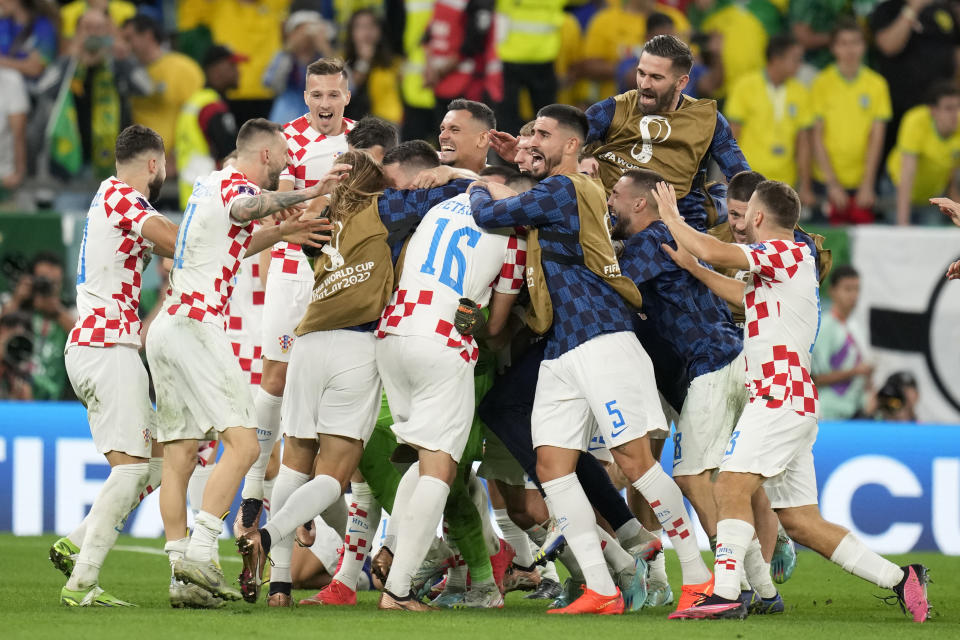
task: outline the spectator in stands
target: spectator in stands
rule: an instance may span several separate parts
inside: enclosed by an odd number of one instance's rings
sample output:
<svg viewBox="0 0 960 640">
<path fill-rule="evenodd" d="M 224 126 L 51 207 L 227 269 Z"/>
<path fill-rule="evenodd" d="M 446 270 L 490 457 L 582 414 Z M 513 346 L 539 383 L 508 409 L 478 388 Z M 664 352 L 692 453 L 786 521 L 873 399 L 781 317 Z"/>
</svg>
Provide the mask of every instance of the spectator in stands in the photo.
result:
<svg viewBox="0 0 960 640">
<path fill-rule="evenodd" d="M 851 265 L 840 265 L 833 268 L 830 275 L 829 295 L 832 304 L 828 313 L 823 314 L 819 333 L 814 347 L 812 361 L 812 375 L 819 391 L 820 407 L 820 418 L 828 420 L 846 420 L 862 415 L 866 393 L 868 392 L 873 368 L 868 362 L 866 341 L 861 328 L 850 321 L 850 316 L 858 302 L 860 287 L 859 273 Z"/>
<path fill-rule="evenodd" d="M 123 23 L 137 14 L 137 9 L 134 3 L 123 0 L 74 0 L 64 5 L 60 10 L 60 35 L 65 41 L 74 38 L 80 17 L 91 9 L 99 9 L 107 14 L 111 23 L 118 29 L 122 27 Z"/>
<path fill-rule="evenodd" d="M 887 171 L 896 189 L 896 223 L 901 225 L 914 224 L 940 224 L 944 222 L 937 208 L 929 205 L 929 199 L 947 194 L 953 200 L 960 200 L 960 142 L 960 88 L 948 81 L 940 81 L 929 89 L 929 104 L 914 107 L 905 114 L 901 123 L 896 144 L 887 159 Z"/>
<path fill-rule="evenodd" d="M 399 91 L 398 77 L 400 64 L 389 49 L 387 39 L 383 37 L 383 22 L 371 9 L 362 9 L 353 14 L 347 24 L 347 36 L 344 51 L 344 60 L 350 76 L 350 101 L 344 112 L 346 117 L 357 120 L 367 115 L 373 115 L 391 122 L 399 123 L 404 113 Z"/>
<path fill-rule="evenodd" d="M 332 26 L 316 11 L 300 10 L 291 13 L 284 25 L 284 48 L 276 53 L 264 74 L 263 83 L 276 94 L 269 117 L 272 121 L 283 124 L 291 121 L 303 115 L 306 67 L 318 58 L 334 56 L 332 44 L 333 36 Z"/>
<path fill-rule="evenodd" d="M 0 67 L 12 69 L 19 72 L 30 81 L 36 80 L 43 72 L 47 65 L 56 58 L 58 50 L 56 28 L 54 19 L 56 8 L 51 9 L 44 0 L 0 0 L 0 60 Z"/>
<path fill-rule="evenodd" d="M 586 95 L 586 81 L 581 78 L 581 70 L 583 42 L 583 33 L 578 19 L 571 12 L 565 12 L 563 22 L 560 29 L 561 37 L 561 43 L 560 50 L 554 62 L 554 70 L 558 84 L 557 102 L 585 108 L 587 104 Z"/>
<path fill-rule="evenodd" d="M 891 116 L 890 96 L 886 81 L 880 75 L 863 64 L 866 47 L 866 39 L 858 22 L 851 17 L 840 21 L 835 28 L 830 49 L 837 62 L 819 73 L 813 84 L 811 94 L 815 119 L 813 138 L 815 159 L 814 176 L 820 186 L 826 190 L 829 218 L 832 224 L 870 223 L 874 221 L 873 209 L 876 199 L 875 181 L 882 156 L 885 128 Z"/>
<path fill-rule="evenodd" d="M 180 205 L 185 208 L 196 180 L 221 167 L 224 159 L 236 148 L 237 122 L 225 99 L 226 91 L 237 88 L 239 75 L 238 64 L 246 60 L 244 56 L 235 53 L 225 46 L 215 44 L 207 51 L 203 63 L 206 85 L 186 101 L 177 120 L 175 132 L 176 155 L 180 200 Z"/>
<path fill-rule="evenodd" d="M 122 34 L 134 55 L 150 76 L 154 88 L 149 96 L 131 98 L 133 122 L 152 128 L 162 137 L 167 154 L 167 170 L 170 177 L 175 166 L 175 132 L 176 120 L 187 99 L 203 87 L 204 77 L 200 66 L 190 58 L 180 53 L 169 50 L 165 45 L 165 35 L 160 25 L 156 20 L 141 14 L 126 21 L 123 26 Z"/>
<path fill-rule="evenodd" d="M 875 61 L 876 69 L 887 81 L 890 88 L 892 107 L 892 116 L 885 143 L 885 152 L 893 148 L 900 121 L 908 110 L 922 102 L 928 90 L 936 81 L 953 79 L 955 75 L 957 50 L 960 45 L 960 30 L 946 0 L 886 0 L 878 5 L 870 16 L 869 23 L 877 53 Z"/>
<path fill-rule="evenodd" d="M 767 63 L 765 69 L 756 71 L 742 77 L 730 90 L 724 112 L 750 166 L 772 180 L 778 180 L 794 186 L 803 204 L 812 204 L 815 200 L 811 185 L 811 156 L 809 131 L 813 120 L 809 93 L 795 77 L 802 62 L 803 49 L 790 35 L 783 35 L 772 38 L 767 47 Z"/>
<path fill-rule="evenodd" d="M 401 93 L 404 106 L 404 116 L 401 134 L 403 140 L 433 139 L 439 120 L 434 110 L 436 102 L 432 88 L 427 84 L 425 75 L 427 54 L 423 37 L 427 31 L 433 12 L 433 2 L 418 0 L 403 0 L 405 15 L 403 38 L 403 53 L 404 61 L 401 78 Z"/>
<path fill-rule="evenodd" d="M 0 400 L 33 400 L 30 371 L 33 350 L 33 342 L 30 336 L 31 326 L 30 317 L 28 313 L 14 311 L 0 316 Z"/>
<path fill-rule="evenodd" d="M 879 420 L 894 422 L 917 422 L 916 409 L 919 396 L 915 377 L 909 371 L 900 371 L 890 375 L 881 387 L 877 391 L 874 402 L 875 406 L 873 417 Z"/>
<path fill-rule="evenodd" d="M 15 191 L 22 183 L 26 176 L 27 168 L 27 154 L 26 133 L 27 115 L 29 111 L 29 101 L 25 83 L 21 74 L 11 69 L 0 68 L 0 95 L 4 96 L 0 103 L 0 203 L 10 199 Z"/>
<path fill-rule="evenodd" d="M 836 24 L 847 12 L 846 3 L 833 0 L 804 0 L 790 2 L 788 16 L 792 36 L 805 48 L 805 61 L 819 71 L 832 61 L 831 46 L 832 41 L 831 34 Z"/>
</svg>

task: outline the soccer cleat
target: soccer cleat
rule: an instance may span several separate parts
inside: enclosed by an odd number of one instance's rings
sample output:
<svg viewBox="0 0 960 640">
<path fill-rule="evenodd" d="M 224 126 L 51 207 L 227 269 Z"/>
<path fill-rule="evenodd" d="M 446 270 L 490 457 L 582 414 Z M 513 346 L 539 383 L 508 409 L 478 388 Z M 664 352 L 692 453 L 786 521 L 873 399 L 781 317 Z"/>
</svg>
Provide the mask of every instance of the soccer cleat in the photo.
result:
<svg viewBox="0 0 960 640">
<path fill-rule="evenodd" d="M 500 537 L 499 542 L 499 549 L 498 553 L 490 557 L 494 580 L 501 593 L 505 593 L 503 583 L 505 574 L 516 554 L 512 546 Z"/>
<path fill-rule="evenodd" d="M 441 576 L 449 565 L 449 559 L 452 553 L 447 544 L 440 539 L 432 545 L 420 567 L 414 574 L 412 580 L 412 592 L 418 600 L 426 595 Z"/>
<path fill-rule="evenodd" d="M 754 599 L 753 604 L 747 607 L 750 614 L 763 615 L 782 613 L 785 611 L 785 606 L 781 596 L 778 592 L 775 597 L 768 599 L 758 597 Z"/>
<path fill-rule="evenodd" d="M 378 552 L 371 562 L 371 570 L 373 575 L 379 579 L 381 583 L 385 584 L 391 568 L 394 556 L 393 552 L 385 546 L 381 546 Z"/>
<path fill-rule="evenodd" d="M 624 600 L 618 588 L 616 595 L 610 596 L 601 595 L 589 589 L 584 588 L 582 595 L 566 607 L 547 610 L 547 614 L 581 614 L 614 615 L 623 614 L 625 607 Z"/>
<path fill-rule="evenodd" d="M 434 607 L 447 608 L 458 608 L 464 601 L 466 596 L 466 592 L 455 588 L 446 588 L 430 602 Z"/>
<path fill-rule="evenodd" d="M 239 538 L 250 532 L 255 531 L 258 527 L 263 507 L 263 501 L 255 498 L 247 498 L 242 500 L 233 524 L 233 531 L 235 538 Z"/>
<path fill-rule="evenodd" d="M 648 586 L 648 591 L 646 600 L 643 605 L 645 608 L 652 607 L 668 606 L 673 604 L 674 600 L 674 596 L 671 588 L 668 583 L 650 583 Z"/>
<path fill-rule="evenodd" d="M 713 578 L 711 575 L 711 579 L 701 584 L 689 585 L 682 585 L 681 594 L 678 603 L 677 611 L 688 609 L 702 601 L 713 593 Z"/>
<path fill-rule="evenodd" d="M 266 557 L 262 545 L 259 531 L 255 530 L 239 537 L 236 542 L 238 550 L 242 557 L 243 563 L 243 568 L 238 578 L 241 596 L 246 602 L 253 603 L 257 601 L 263 581 L 263 573 Z"/>
<path fill-rule="evenodd" d="M 174 563 L 174 577 L 178 580 L 197 585 L 217 597 L 230 601 L 238 600 L 242 597 L 240 592 L 228 586 L 220 567 L 211 561 L 193 561 L 181 558 Z"/>
<path fill-rule="evenodd" d="M 96 584 L 85 590 L 69 590 L 66 586 L 62 588 L 60 600 L 63 605 L 75 607 L 136 607 L 136 605 L 119 599 L 106 592 Z"/>
<path fill-rule="evenodd" d="M 69 578 L 71 575 L 80 549 L 66 537 L 57 540 L 51 547 L 49 553 L 49 557 L 54 566 Z"/>
<path fill-rule="evenodd" d="M 626 611 L 636 611 L 642 608 L 647 597 L 648 590 L 647 577 L 647 564 L 642 558 L 635 558 L 635 565 L 617 574 L 614 578 L 615 582 L 620 590 Z"/>
<path fill-rule="evenodd" d="M 930 605 L 927 597 L 928 571 L 926 567 L 920 564 L 912 564 L 901 568 L 904 574 L 903 580 L 892 588 L 897 602 L 904 613 L 910 612 L 914 622 L 921 623 L 930 618 Z"/>
<path fill-rule="evenodd" d="M 626 549 L 632 556 L 641 558 L 648 564 L 663 552 L 662 540 L 657 539 L 641 545 L 639 545 Z"/>
<path fill-rule="evenodd" d="M 436 610 L 431 607 L 419 601 L 412 592 L 404 597 L 399 597 L 394 595 L 385 589 L 382 593 L 378 605 L 378 609 L 385 610 L 396 610 L 415 611 L 419 612 Z"/>
<path fill-rule="evenodd" d="M 291 595 L 283 592 L 268 594 L 267 601 L 267 606 L 270 607 L 283 608 L 281 607 L 289 608 L 293 608 L 293 601 Z"/>
<path fill-rule="evenodd" d="M 759 596 L 755 590 L 749 589 L 751 590 L 741 590 L 739 598 L 749 612 L 752 605 L 760 600 Z"/>
<path fill-rule="evenodd" d="M 495 583 L 487 583 L 479 585 L 474 585 L 468 590 L 462 603 L 454 608 L 503 608 L 504 604 L 503 596 L 499 589 Z"/>
<path fill-rule="evenodd" d="M 547 562 L 556 558 L 563 550 L 566 544 L 564 536 L 556 525 L 555 521 L 551 521 L 551 525 L 546 538 L 534 557 L 535 564 L 543 565 Z"/>
<path fill-rule="evenodd" d="M 560 596 L 562 589 L 560 583 L 550 578 L 542 578 L 538 587 L 531 593 L 523 597 L 526 599 L 531 599 L 554 600 Z"/>
<path fill-rule="evenodd" d="M 797 556 L 794 542 L 786 534 L 781 532 L 778 535 L 773 555 L 771 559 L 771 576 L 774 582 L 778 584 L 782 584 L 789 580 L 796 567 L 797 561 Z"/>
<path fill-rule="evenodd" d="M 669 615 L 667 619 L 744 619 L 747 615 L 747 609 L 740 600 L 728 600 L 716 595 L 710 595 L 700 600 L 691 607 L 677 610 Z"/>
<path fill-rule="evenodd" d="M 503 577 L 502 581 L 504 593 L 515 591 L 533 591 L 538 587 L 541 581 L 540 573 L 535 565 L 529 568 L 525 568 L 520 566 L 515 563 L 511 563 Z"/>
<path fill-rule="evenodd" d="M 344 605 L 351 606 L 357 604 L 356 592 L 337 580 L 332 580 L 330 583 L 313 596 L 299 601 L 299 605 Z"/>
<path fill-rule="evenodd" d="M 557 609 L 566 607 L 579 598 L 581 594 L 586 588 L 583 582 L 577 581 L 572 578 L 567 578 L 563 584 L 560 593 L 552 603 L 551 608 Z"/>
<path fill-rule="evenodd" d="M 225 606 L 224 600 L 213 595 L 204 589 L 194 584 L 181 582 L 171 577 L 169 589 L 169 597 L 171 608 L 210 609 L 215 609 Z"/>
</svg>

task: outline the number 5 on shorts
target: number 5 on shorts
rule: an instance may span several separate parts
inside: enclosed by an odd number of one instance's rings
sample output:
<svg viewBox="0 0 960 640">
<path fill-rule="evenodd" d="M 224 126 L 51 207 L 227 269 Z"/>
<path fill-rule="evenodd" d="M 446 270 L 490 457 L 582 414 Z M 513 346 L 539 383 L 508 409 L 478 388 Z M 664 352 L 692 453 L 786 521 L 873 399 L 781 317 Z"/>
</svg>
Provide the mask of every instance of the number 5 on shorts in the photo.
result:
<svg viewBox="0 0 960 640">
<path fill-rule="evenodd" d="M 733 453 L 737 443 L 737 440 L 740 434 L 739 430 L 733 432 L 730 440 L 729 445 L 724 455 L 729 457 Z"/>
</svg>

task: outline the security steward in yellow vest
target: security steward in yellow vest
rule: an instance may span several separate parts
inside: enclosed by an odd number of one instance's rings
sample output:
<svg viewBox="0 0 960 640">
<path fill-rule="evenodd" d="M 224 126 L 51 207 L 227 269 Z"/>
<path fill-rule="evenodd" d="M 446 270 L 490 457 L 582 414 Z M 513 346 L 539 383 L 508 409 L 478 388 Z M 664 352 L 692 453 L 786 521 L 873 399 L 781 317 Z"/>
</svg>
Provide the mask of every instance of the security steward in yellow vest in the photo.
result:
<svg viewBox="0 0 960 640">
<path fill-rule="evenodd" d="M 221 166 L 223 159 L 236 149 L 237 124 L 224 98 L 225 91 L 237 88 L 239 77 L 237 63 L 247 59 L 220 45 L 213 45 L 206 54 L 203 65 L 206 81 L 205 87 L 191 96 L 185 103 L 177 119 L 175 131 L 175 150 L 181 208 L 185 207 L 197 178 L 207 175 Z"/>
</svg>

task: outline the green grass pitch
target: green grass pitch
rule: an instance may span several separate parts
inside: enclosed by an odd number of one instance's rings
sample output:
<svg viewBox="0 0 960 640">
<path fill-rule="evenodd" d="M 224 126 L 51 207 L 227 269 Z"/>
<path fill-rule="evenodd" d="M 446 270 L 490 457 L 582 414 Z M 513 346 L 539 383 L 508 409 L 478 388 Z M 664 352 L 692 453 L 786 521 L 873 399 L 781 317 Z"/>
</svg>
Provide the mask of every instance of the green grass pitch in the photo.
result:
<svg viewBox="0 0 960 640">
<path fill-rule="evenodd" d="M 956 577 L 960 571 L 960 558 L 927 553 L 890 558 L 899 563 L 922 562 L 930 568 L 933 582 L 928 589 L 935 617 L 922 625 L 914 624 L 895 607 L 886 605 L 873 595 L 887 595 L 881 590 L 849 575 L 809 551 L 801 552 L 796 573 L 781 589 L 788 611 L 777 616 L 752 616 L 745 621 L 667 621 L 667 609 L 646 609 L 638 613 L 607 617 L 566 617 L 545 615 L 546 603 L 525 601 L 520 594 L 508 594 L 505 609 L 492 611 L 440 611 L 428 614 L 376 611 L 377 592 L 361 593 L 357 608 L 298 607 L 291 610 L 269 610 L 262 600 L 254 606 L 240 601 L 216 611 L 172 610 L 167 601 L 168 566 L 159 540 L 139 540 L 123 537 L 108 557 L 101 576 L 101 585 L 116 596 L 140 604 L 137 609 L 68 609 L 59 605 L 59 592 L 66 580 L 50 563 L 46 554 L 56 536 L 18 538 L 5 533 L 0 539 L 0 638 L 134 640 L 203 638 L 208 639 L 395 638 L 442 638 L 457 640 L 470 638 L 552 640 L 568 639 L 607 640 L 614 638 L 733 638 L 826 640 L 830 639 L 927 637 L 960 639 L 960 586 Z M 237 575 L 240 566 L 232 543 L 223 540 L 220 551 L 226 575 Z M 674 590 L 679 591 L 679 567 L 672 551 L 667 552 L 668 570 Z M 304 590 L 294 594 L 295 601 L 312 593 Z"/>
</svg>

